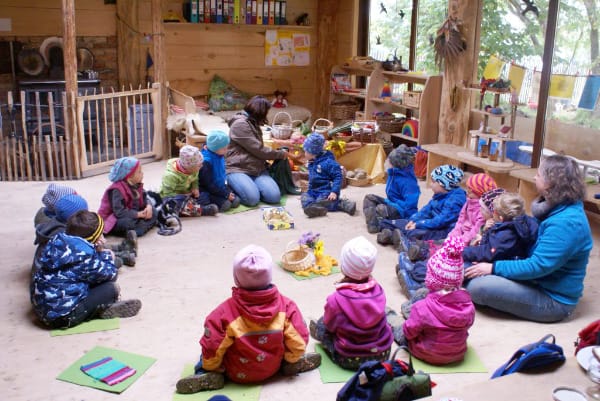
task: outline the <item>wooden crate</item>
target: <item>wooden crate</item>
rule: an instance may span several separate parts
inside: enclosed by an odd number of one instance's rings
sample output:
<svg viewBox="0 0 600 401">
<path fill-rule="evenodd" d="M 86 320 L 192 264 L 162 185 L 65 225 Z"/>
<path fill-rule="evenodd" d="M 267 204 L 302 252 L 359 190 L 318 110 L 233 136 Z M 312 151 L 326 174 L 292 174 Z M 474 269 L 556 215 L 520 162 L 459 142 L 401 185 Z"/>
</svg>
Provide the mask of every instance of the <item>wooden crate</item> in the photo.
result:
<svg viewBox="0 0 600 401">
<path fill-rule="evenodd" d="M 422 91 L 407 91 L 403 92 L 403 104 L 404 104 L 410 107 L 419 107 L 420 105 L 420 100 L 422 93 Z"/>
</svg>

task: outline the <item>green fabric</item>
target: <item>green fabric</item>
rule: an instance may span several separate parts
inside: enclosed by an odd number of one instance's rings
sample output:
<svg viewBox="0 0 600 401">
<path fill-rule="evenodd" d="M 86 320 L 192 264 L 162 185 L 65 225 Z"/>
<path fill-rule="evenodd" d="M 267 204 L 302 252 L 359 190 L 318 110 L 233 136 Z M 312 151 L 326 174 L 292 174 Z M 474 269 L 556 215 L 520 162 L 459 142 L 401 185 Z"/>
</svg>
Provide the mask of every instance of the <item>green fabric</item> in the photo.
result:
<svg viewBox="0 0 600 401">
<path fill-rule="evenodd" d="M 269 169 L 269 173 L 272 178 L 276 181 L 282 194 L 300 195 L 301 193 L 300 188 L 296 187 L 292 179 L 292 173 L 290 165 L 287 159 L 280 159 L 274 161 Z"/>
<path fill-rule="evenodd" d="M 257 204 L 259 205 L 253 206 L 249 206 L 241 205 L 241 204 L 236 208 L 229 209 L 229 210 L 223 213 L 224 214 L 229 215 L 248 211 L 249 210 L 253 210 L 258 209 L 262 207 L 268 206 L 269 207 L 274 205 L 269 205 L 262 203 Z M 278 206 L 285 206 L 287 201 L 287 197 L 286 195 L 282 195 Z"/>
<path fill-rule="evenodd" d="M 441 366 L 431 365 L 418 359 L 413 356 L 413 366 L 416 371 L 421 370 L 426 373 L 432 374 L 433 373 L 439 374 L 452 373 L 487 373 L 488 371 L 473 348 L 469 344 L 463 361 Z"/>
<path fill-rule="evenodd" d="M 96 346 L 70 366 L 56 378 L 60 380 L 80 385 L 95 388 L 114 393 L 120 393 L 124 391 L 140 377 L 145 373 L 156 360 L 155 358 L 134 354 L 114 349 Z M 113 386 L 110 386 L 100 381 L 95 380 L 81 371 L 80 366 L 91 363 L 109 356 L 129 366 L 137 371 L 135 375 Z"/>
<path fill-rule="evenodd" d="M 167 161 L 166 169 L 162 177 L 160 192 L 160 196 L 163 198 L 180 194 L 186 194 L 190 193 L 192 189 L 198 188 L 198 172 L 190 174 L 185 174 L 179 171 L 175 167 L 175 161 L 179 158 L 172 158 Z"/>
<path fill-rule="evenodd" d="M 60 336 L 86 333 L 119 329 L 120 325 L 119 324 L 120 321 L 119 318 L 115 318 L 111 319 L 97 319 L 84 322 L 74 327 L 64 329 L 50 330 L 50 336 Z"/>
<path fill-rule="evenodd" d="M 321 355 L 321 364 L 319 367 L 319 371 L 322 383 L 345 383 L 352 377 L 355 372 L 351 370 L 347 370 L 342 368 L 338 365 L 334 363 L 324 349 L 320 344 L 315 344 L 315 351 Z"/>
<path fill-rule="evenodd" d="M 240 90 L 226 81 L 216 74 L 211 81 L 209 87 L 208 96 L 209 94 L 208 102 L 210 110 L 216 112 L 220 111 L 239 110 L 243 109 L 252 95 Z"/>
<path fill-rule="evenodd" d="M 174 393 L 173 401 L 205 401 L 216 395 L 224 395 L 235 401 L 258 401 L 262 385 L 243 385 L 226 381 L 225 387 L 219 390 L 207 391 L 203 391 L 192 394 L 182 394 Z M 181 377 L 182 378 L 194 374 L 194 366 L 190 364 L 185 364 Z"/>
</svg>

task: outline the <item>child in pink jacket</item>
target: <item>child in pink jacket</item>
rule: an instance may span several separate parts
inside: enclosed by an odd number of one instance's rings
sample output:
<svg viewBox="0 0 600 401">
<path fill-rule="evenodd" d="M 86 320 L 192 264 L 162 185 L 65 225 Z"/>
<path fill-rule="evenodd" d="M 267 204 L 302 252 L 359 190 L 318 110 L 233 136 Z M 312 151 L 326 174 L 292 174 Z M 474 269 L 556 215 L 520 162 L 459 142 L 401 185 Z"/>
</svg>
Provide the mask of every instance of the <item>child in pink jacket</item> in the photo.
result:
<svg viewBox="0 0 600 401">
<path fill-rule="evenodd" d="M 465 289 L 461 288 L 464 274 L 462 254 L 464 243 L 457 237 L 450 237 L 444 244 L 428 261 L 425 283 L 429 292 L 425 298 L 413 304 L 408 318 L 402 327 L 403 336 L 397 336 L 396 341 L 403 345 L 407 345 L 412 355 L 430 364 L 441 365 L 461 361 L 466 353 L 468 332 L 474 321 L 475 309 L 469 294 Z"/>
</svg>

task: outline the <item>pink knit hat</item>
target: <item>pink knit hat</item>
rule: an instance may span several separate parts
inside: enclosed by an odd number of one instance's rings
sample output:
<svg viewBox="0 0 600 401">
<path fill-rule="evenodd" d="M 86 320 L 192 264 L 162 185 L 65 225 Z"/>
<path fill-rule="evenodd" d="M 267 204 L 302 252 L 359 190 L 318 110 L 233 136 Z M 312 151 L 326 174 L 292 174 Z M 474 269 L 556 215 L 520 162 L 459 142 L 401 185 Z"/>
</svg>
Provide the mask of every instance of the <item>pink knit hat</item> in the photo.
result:
<svg viewBox="0 0 600 401">
<path fill-rule="evenodd" d="M 236 286 L 249 290 L 256 290 L 265 288 L 271 283 L 272 277 L 272 271 L 273 261 L 271 256 L 267 250 L 257 245 L 248 245 L 242 249 L 235 255 L 233 263 L 233 273 Z"/>
<path fill-rule="evenodd" d="M 340 266 L 342 273 L 346 276 L 355 280 L 362 280 L 371 275 L 377 258 L 377 248 L 363 236 L 359 236 L 350 240 L 344 244 L 341 251 L 340 262 Z"/>
<path fill-rule="evenodd" d="M 464 242 L 458 237 L 452 236 L 447 239 L 441 248 L 436 251 L 432 257 L 428 260 L 425 281 L 426 287 L 431 291 L 436 291 L 444 289 L 452 290 L 458 288 L 462 285 L 464 272 L 462 254 L 464 247 Z"/>
</svg>

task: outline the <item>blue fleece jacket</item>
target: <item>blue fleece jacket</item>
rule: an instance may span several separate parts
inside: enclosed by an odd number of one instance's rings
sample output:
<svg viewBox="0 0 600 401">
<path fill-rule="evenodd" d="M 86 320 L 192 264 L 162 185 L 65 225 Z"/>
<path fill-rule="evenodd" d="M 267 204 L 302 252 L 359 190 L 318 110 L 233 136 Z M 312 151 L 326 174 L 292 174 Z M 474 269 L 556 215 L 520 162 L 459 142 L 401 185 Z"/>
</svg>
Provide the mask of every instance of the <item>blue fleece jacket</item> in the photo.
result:
<svg viewBox="0 0 600 401">
<path fill-rule="evenodd" d="M 395 208 L 403 219 L 407 218 L 417 212 L 418 203 L 420 191 L 412 164 L 404 168 L 399 168 L 393 167 L 387 170 L 386 192 L 387 198 L 384 203 Z"/>
<path fill-rule="evenodd" d="M 225 171 L 225 161 L 224 157 L 213 152 L 207 149 L 203 149 L 202 153 L 204 160 L 203 165 L 198 174 L 198 187 L 201 192 L 207 192 L 211 195 L 226 199 L 232 191 L 227 186 L 225 180 L 226 176 Z"/>
<path fill-rule="evenodd" d="M 415 223 L 417 229 L 451 230 L 455 224 L 462 208 L 466 200 L 466 192 L 461 188 L 455 188 L 447 192 L 434 194 L 431 200 L 416 213 L 408 218 Z"/>
<path fill-rule="evenodd" d="M 556 206 L 539 225 L 538 232 L 538 237 L 529 258 L 521 260 L 500 261 L 494 262 L 493 274 L 510 279 L 522 281 L 539 287 L 552 298 L 561 303 L 569 305 L 576 305 L 583 292 L 583 283 L 591 249 L 593 244 L 590 227 L 581 202 L 573 204 Z"/>
<path fill-rule="evenodd" d="M 329 193 L 334 192 L 339 198 L 343 177 L 341 167 L 339 163 L 336 160 L 332 152 L 328 151 L 324 151 L 308 163 L 309 180 L 308 187 L 308 194 L 316 199 L 326 198 Z"/>
</svg>

